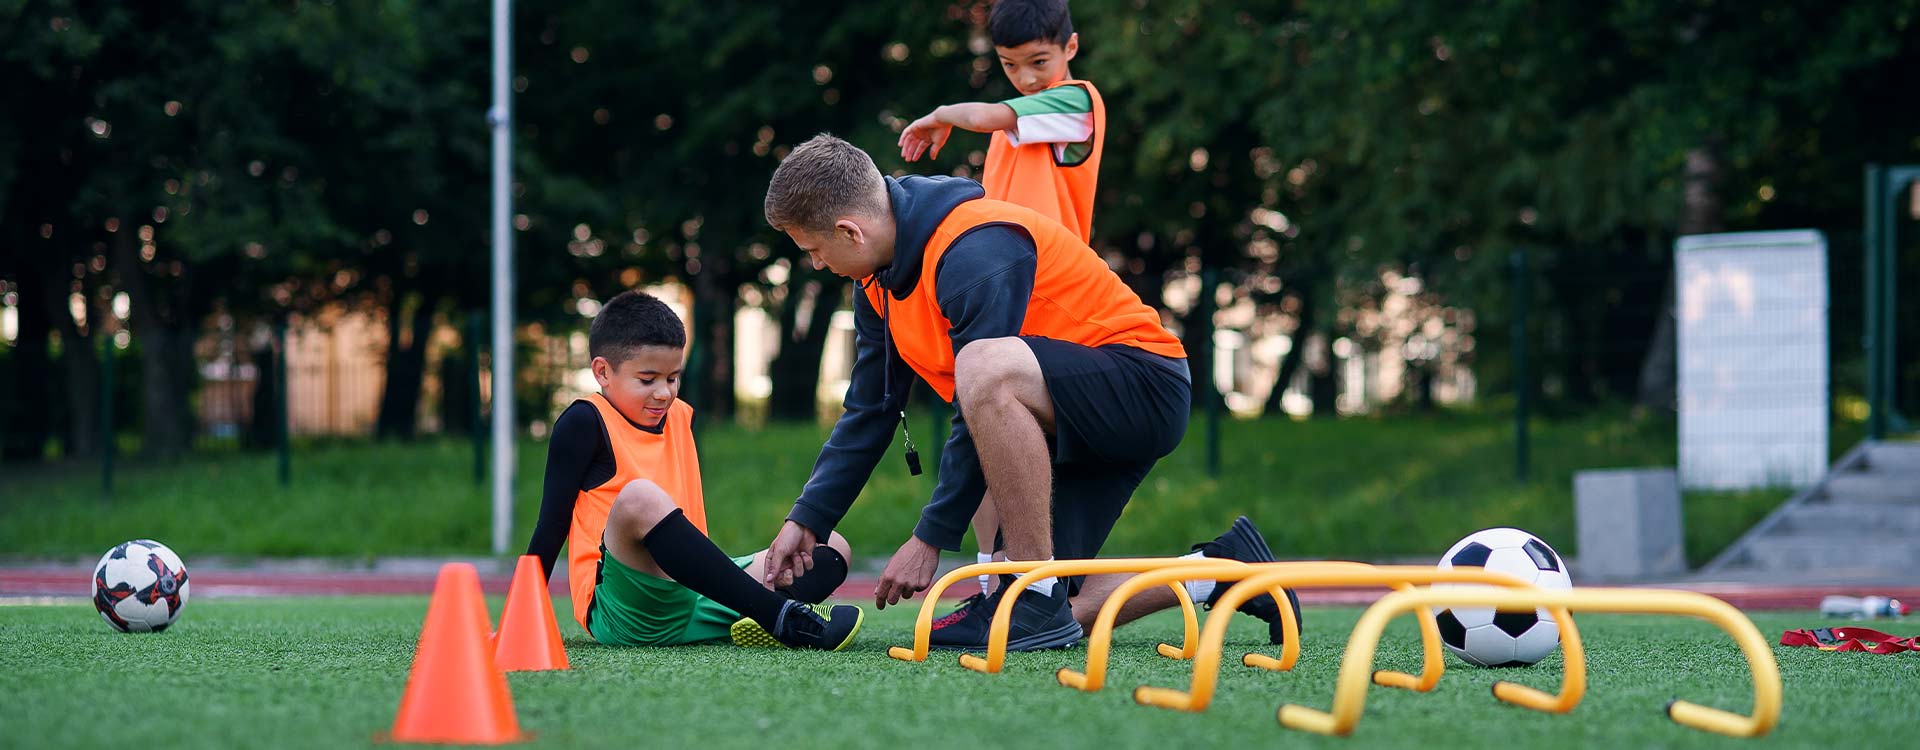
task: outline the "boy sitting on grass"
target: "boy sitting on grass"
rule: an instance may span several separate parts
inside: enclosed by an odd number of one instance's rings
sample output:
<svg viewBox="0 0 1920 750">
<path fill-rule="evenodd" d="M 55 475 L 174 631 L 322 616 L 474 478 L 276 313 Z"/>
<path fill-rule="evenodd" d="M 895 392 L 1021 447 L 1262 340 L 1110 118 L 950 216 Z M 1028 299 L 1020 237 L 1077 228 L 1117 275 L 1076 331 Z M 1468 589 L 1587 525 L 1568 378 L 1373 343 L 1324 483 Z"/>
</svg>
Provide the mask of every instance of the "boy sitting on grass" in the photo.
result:
<svg viewBox="0 0 1920 750">
<path fill-rule="evenodd" d="M 690 406 L 678 398 L 687 335 L 679 318 L 663 301 L 631 290 L 611 299 L 592 320 L 589 337 L 592 373 L 602 390 L 574 402 L 557 419 L 551 434 L 540 515 L 526 553 L 539 556 L 550 577 L 563 542 L 569 547 L 569 576 L 575 618 L 595 640 L 608 645 L 662 646 L 698 643 L 732 637 L 737 644 L 839 650 L 854 640 L 865 614 L 857 606 L 833 606 L 825 618 L 807 604 L 822 602 L 845 579 L 851 550 L 837 533 L 813 550 L 814 567 L 777 592 L 762 585 L 765 551 L 731 559 L 709 539 Z"/>
</svg>

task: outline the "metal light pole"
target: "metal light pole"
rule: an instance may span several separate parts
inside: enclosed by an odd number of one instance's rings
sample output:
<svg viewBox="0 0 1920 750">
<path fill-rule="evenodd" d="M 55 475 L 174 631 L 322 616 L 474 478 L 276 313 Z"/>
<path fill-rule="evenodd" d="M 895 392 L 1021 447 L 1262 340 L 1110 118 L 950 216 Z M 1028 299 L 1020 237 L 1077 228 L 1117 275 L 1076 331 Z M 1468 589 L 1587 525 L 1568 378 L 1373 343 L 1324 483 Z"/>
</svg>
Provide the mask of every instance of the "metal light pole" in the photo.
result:
<svg viewBox="0 0 1920 750">
<path fill-rule="evenodd" d="M 493 481 L 492 554 L 505 554 L 509 542 L 515 461 L 513 392 L 512 291 L 510 76 L 511 65 L 510 42 L 511 0 L 493 0 L 492 44 L 493 98 L 487 117 L 492 133 L 492 293 L 492 391 Z"/>
</svg>

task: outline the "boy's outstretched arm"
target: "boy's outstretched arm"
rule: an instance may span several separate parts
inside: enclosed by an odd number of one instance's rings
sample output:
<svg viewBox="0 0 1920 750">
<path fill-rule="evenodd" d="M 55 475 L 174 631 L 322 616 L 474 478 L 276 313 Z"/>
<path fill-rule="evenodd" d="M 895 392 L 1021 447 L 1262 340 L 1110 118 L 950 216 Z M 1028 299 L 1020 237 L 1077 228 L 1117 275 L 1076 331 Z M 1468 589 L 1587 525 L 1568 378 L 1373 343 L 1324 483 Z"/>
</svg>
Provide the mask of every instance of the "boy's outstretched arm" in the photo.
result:
<svg viewBox="0 0 1920 750">
<path fill-rule="evenodd" d="M 936 159 L 954 127 L 985 133 L 1013 128 L 1017 122 L 1017 116 L 1013 108 L 1003 103 L 967 102 L 941 106 L 910 124 L 902 133 L 898 141 L 903 159 L 912 162 L 929 153 Z"/>
</svg>

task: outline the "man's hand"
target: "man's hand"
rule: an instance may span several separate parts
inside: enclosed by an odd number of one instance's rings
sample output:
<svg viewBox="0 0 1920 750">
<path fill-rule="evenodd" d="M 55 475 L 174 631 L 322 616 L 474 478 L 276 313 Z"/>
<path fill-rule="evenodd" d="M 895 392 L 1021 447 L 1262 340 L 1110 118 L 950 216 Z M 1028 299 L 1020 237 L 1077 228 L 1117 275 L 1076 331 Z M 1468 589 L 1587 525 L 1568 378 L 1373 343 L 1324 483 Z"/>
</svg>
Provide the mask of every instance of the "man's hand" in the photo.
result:
<svg viewBox="0 0 1920 750">
<path fill-rule="evenodd" d="M 910 537 L 890 559 L 884 570 L 876 590 L 876 608 L 883 609 L 887 606 L 911 598 L 915 594 L 927 588 L 931 583 L 939 562 L 939 549 L 915 537 Z"/>
<path fill-rule="evenodd" d="M 768 547 L 765 559 L 763 583 L 771 589 L 790 585 L 796 577 L 803 574 L 813 566 L 812 553 L 817 544 L 817 538 L 813 531 L 789 519 L 783 525 L 773 541 Z"/>
<path fill-rule="evenodd" d="M 952 126 L 937 119 L 938 109 L 912 122 L 901 134 L 898 140 L 902 158 L 909 162 L 914 162 L 930 151 L 933 158 L 937 158 L 941 149 L 947 141 L 951 133 Z"/>
</svg>

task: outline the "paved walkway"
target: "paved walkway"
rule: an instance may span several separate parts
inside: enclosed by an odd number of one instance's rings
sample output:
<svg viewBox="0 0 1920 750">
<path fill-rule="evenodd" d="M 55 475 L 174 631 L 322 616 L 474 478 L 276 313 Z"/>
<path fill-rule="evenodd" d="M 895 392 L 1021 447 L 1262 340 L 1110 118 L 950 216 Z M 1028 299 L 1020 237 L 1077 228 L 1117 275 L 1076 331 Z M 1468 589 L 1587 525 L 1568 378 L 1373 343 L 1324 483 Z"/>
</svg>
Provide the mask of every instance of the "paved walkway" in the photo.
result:
<svg viewBox="0 0 1920 750">
<path fill-rule="evenodd" d="M 328 561 L 297 560 L 250 563 L 215 561 L 190 567 L 193 596 L 217 598 L 275 596 L 380 595 L 430 595 L 439 565 L 449 560 L 395 558 L 357 565 Z M 1790 585 L 1759 583 L 1680 582 L 1656 584 L 1649 587 L 1691 590 L 1716 596 L 1744 610 L 1799 610 L 1816 608 L 1820 599 L 1829 594 L 1884 595 L 1920 605 L 1920 586 L 1820 585 Z M 0 603 L 52 603 L 84 601 L 91 596 L 91 561 L 70 563 L 30 563 L 0 564 Z M 1303 604 L 1360 606 L 1372 603 L 1387 591 L 1381 588 L 1338 588 L 1300 590 Z M 493 558 L 466 560 L 479 568 L 483 589 L 492 594 L 506 593 L 512 569 Z M 871 600 L 877 583 L 877 575 L 855 575 L 836 591 L 836 597 L 854 601 Z M 946 591 L 945 598 L 955 599 L 976 593 L 978 587 L 967 581 Z M 557 593 L 567 591 L 567 576 L 563 565 L 549 585 Z"/>
</svg>

